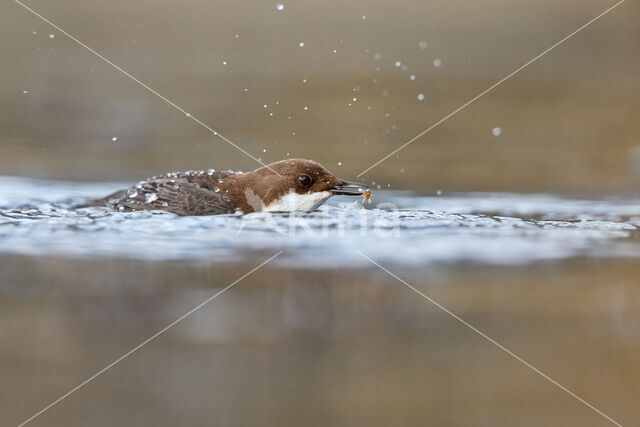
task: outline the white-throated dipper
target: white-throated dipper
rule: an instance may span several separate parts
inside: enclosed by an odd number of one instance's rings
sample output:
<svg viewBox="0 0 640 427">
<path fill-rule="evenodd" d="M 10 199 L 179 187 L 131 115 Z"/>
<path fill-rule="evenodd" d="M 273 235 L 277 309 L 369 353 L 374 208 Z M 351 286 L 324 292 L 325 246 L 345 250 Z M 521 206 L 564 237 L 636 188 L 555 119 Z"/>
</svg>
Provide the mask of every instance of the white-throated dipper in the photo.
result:
<svg viewBox="0 0 640 427">
<path fill-rule="evenodd" d="M 192 171 L 166 174 L 143 181 L 132 187 L 111 194 L 101 199 L 91 201 L 78 207 L 106 206 L 122 211 L 151 210 L 165 210 L 182 216 L 199 215 L 209 215 L 266 211 L 274 212 L 313 211 L 333 195 L 352 195 L 370 197 L 370 188 L 363 184 L 345 181 L 336 177 L 316 161 L 301 159 L 289 159 L 276 162 L 247 173 L 227 171 Z"/>
</svg>

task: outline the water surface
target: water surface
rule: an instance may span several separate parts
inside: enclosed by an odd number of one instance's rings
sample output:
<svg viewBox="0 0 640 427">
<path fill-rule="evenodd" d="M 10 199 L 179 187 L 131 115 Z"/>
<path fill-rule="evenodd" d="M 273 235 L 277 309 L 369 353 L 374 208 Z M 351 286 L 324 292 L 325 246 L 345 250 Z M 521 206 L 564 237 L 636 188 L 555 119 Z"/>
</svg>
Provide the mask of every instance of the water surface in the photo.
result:
<svg viewBox="0 0 640 427">
<path fill-rule="evenodd" d="M 358 251 L 382 261 L 412 266 L 465 261 L 494 264 L 523 264 L 577 257 L 640 257 L 640 244 L 636 231 L 640 221 L 640 201 L 624 199 L 583 200 L 536 194 L 499 194 L 479 193 L 424 196 L 410 192 L 376 191 L 371 205 L 345 197 L 334 198 L 317 212 L 292 214 L 257 213 L 246 215 L 224 215 L 200 217 L 182 217 L 166 212 L 116 212 L 102 208 L 72 209 L 73 205 L 90 197 L 98 197 L 127 185 L 123 183 L 86 184 L 3 177 L 0 181 L 3 191 L 0 197 L 0 250 L 6 253 L 92 257 L 106 256 L 159 261 L 174 260 L 206 260 L 210 262 L 249 261 L 263 251 L 285 250 L 278 263 L 297 268 L 360 267 L 367 264 Z"/>
<path fill-rule="evenodd" d="M 640 201 L 621 198 L 590 200 L 538 194 L 426 194 L 375 190 L 372 205 L 363 207 L 359 200 L 337 197 L 319 211 L 295 216 L 259 213 L 242 216 L 181 217 L 161 212 L 116 213 L 105 209 L 71 209 L 72 204 L 124 187 L 129 183 L 75 183 L 0 177 L 0 319 L 0 410 L 7 425 L 16 425 L 281 250 L 282 255 L 35 420 L 33 425 L 245 425 L 268 426 L 291 425 L 607 425 L 602 418 L 419 296 L 358 254 L 363 252 L 625 425 L 633 425 L 640 375 L 638 369 L 640 325 L 639 254 Z"/>
</svg>

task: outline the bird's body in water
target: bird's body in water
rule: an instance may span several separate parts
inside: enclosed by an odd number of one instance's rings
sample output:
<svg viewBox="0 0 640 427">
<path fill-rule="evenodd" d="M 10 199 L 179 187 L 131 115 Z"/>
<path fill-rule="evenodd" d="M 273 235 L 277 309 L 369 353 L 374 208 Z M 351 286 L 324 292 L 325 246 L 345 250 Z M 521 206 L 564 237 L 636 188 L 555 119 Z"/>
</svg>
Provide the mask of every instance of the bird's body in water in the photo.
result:
<svg viewBox="0 0 640 427">
<path fill-rule="evenodd" d="M 214 170 L 173 173 L 159 176 L 143 181 L 132 187 L 116 192 L 101 199 L 91 201 L 80 207 L 97 206 L 107 206 L 120 211 L 153 210 L 164 210 L 180 215 L 210 215 L 269 211 L 274 212 L 313 211 L 333 195 L 356 195 L 368 197 L 370 190 L 366 185 L 344 181 L 336 177 L 317 162 L 301 159 L 291 159 L 276 162 L 247 173 Z"/>
</svg>

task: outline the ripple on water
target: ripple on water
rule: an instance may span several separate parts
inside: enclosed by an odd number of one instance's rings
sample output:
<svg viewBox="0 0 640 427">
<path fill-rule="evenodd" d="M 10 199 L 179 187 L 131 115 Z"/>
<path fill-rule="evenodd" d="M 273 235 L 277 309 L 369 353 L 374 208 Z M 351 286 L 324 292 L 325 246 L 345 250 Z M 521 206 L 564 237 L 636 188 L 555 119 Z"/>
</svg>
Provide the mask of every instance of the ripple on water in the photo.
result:
<svg viewBox="0 0 640 427">
<path fill-rule="evenodd" d="M 317 212 L 295 215 L 262 213 L 200 217 L 181 217 L 165 212 L 113 212 L 102 208 L 70 209 L 70 204 L 88 197 L 102 196 L 115 189 L 122 188 L 123 184 L 76 184 L 15 178 L 0 178 L 0 252 L 35 255 L 63 255 L 87 257 L 118 257 L 151 260 L 206 260 L 210 262 L 251 259 L 259 252 L 281 250 L 286 251 L 277 261 L 291 267 L 360 267 L 368 264 L 356 251 L 360 251 L 377 260 L 410 266 L 420 266 L 437 263 L 469 262 L 499 264 L 522 264 L 576 257 L 640 256 L 640 242 L 634 232 L 640 223 L 640 202 L 625 200 L 576 200 L 544 195 L 492 194 L 459 194 L 448 197 L 421 197 L 395 192 L 377 192 L 373 197 L 398 209 L 364 209 L 353 205 L 352 199 L 335 198 Z"/>
</svg>

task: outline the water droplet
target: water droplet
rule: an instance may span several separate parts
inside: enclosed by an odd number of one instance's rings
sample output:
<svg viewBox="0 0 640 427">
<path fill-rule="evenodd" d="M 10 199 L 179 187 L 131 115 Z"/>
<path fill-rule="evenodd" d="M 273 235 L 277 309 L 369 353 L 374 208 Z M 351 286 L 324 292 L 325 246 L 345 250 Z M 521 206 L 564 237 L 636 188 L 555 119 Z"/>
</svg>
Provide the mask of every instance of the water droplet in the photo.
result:
<svg viewBox="0 0 640 427">
<path fill-rule="evenodd" d="M 358 98 L 354 97 L 353 96 L 352 101 L 356 102 L 354 101 L 357 101 L 357 99 Z"/>
<path fill-rule="evenodd" d="M 338 166 L 342 166 L 342 162 L 338 162 Z"/>
<path fill-rule="evenodd" d="M 220 191 L 220 188 L 219 187 L 215 187 L 214 190 L 216 193 Z"/>
<path fill-rule="evenodd" d="M 127 190 L 127 196 L 131 198 L 135 198 L 138 194 L 138 192 L 134 189 L 132 188 Z"/>
<path fill-rule="evenodd" d="M 185 112 L 186 117 L 191 117 L 191 114 L 187 112 L 186 114 Z"/>
<path fill-rule="evenodd" d="M 32 30 L 32 34 L 36 35 L 37 33 L 38 32 L 34 30 L 33 32 Z"/>
<path fill-rule="evenodd" d="M 267 150 L 268 149 L 263 149 L 263 153 L 264 151 L 266 154 Z"/>
<path fill-rule="evenodd" d="M 410 80 L 415 80 L 416 78 L 416 76 L 412 74 L 412 75 L 409 76 Z"/>
<path fill-rule="evenodd" d="M 239 34 L 236 34 L 235 37 L 236 39 L 239 38 Z"/>
<path fill-rule="evenodd" d="M 418 47 L 423 50 L 425 50 L 427 47 L 427 42 L 425 41 L 421 41 L 418 43 Z"/>
<path fill-rule="evenodd" d="M 52 39 L 56 38 L 55 37 L 55 35 L 53 34 L 49 34 L 49 38 Z"/>
<path fill-rule="evenodd" d="M 494 129 L 493 127 L 492 133 L 494 136 L 498 136 L 501 135 L 501 131 L 502 132 L 500 127 L 495 127 Z"/>
<path fill-rule="evenodd" d="M 300 42 L 299 45 L 299 47 L 304 47 L 305 43 L 304 42 Z"/>
<path fill-rule="evenodd" d="M 304 110 L 308 110 L 308 107 L 306 106 L 303 107 Z"/>
<path fill-rule="evenodd" d="M 336 52 L 337 54 L 337 50 L 335 49 L 331 52 L 335 54 Z"/>
<path fill-rule="evenodd" d="M 442 191 L 441 190 L 437 190 L 436 193 L 438 196 L 442 195 Z"/>
<path fill-rule="evenodd" d="M 112 142 L 116 142 L 118 139 L 118 137 L 114 136 L 111 138 Z"/>
<path fill-rule="evenodd" d="M 223 183 L 223 179 L 219 178 L 218 181 L 219 183 Z"/>
<path fill-rule="evenodd" d="M 382 57 L 380 53 L 376 53 L 374 56 L 375 61 L 376 60 L 380 60 Z"/>
<path fill-rule="evenodd" d="M 307 79 L 303 79 L 303 83 L 307 84 L 305 83 L 307 83 Z"/>
<path fill-rule="evenodd" d="M 227 61 L 225 60 L 223 60 L 222 63 L 223 65 L 227 65 Z"/>
<path fill-rule="evenodd" d="M 439 59 L 435 59 L 433 62 L 434 67 L 439 68 L 442 64 L 441 60 Z"/>
<path fill-rule="evenodd" d="M 394 65 L 398 68 L 402 66 L 402 65 L 401 61 L 395 61 Z"/>
<path fill-rule="evenodd" d="M 23 90 L 23 94 L 27 94 L 30 92 L 27 90 Z"/>
<path fill-rule="evenodd" d="M 366 20 L 366 15 L 363 15 L 362 18 L 364 20 Z"/>
<path fill-rule="evenodd" d="M 423 101 L 425 99 L 425 95 L 421 93 L 417 95 L 417 98 L 419 101 Z"/>
<path fill-rule="evenodd" d="M 266 108 L 268 107 L 267 104 L 264 104 L 263 107 Z"/>
<path fill-rule="evenodd" d="M 284 5 L 282 3 L 278 3 L 276 4 L 276 8 L 278 11 L 282 11 L 284 9 Z"/>
</svg>

